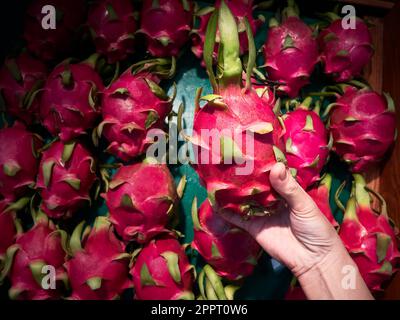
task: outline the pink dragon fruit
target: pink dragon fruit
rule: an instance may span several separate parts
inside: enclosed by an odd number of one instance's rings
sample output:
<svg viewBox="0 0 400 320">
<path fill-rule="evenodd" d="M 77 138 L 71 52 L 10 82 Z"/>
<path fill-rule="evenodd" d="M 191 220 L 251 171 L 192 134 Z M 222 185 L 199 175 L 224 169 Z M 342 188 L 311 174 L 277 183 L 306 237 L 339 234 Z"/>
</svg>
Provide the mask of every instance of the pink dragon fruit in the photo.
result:
<svg viewBox="0 0 400 320">
<path fill-rule="evenodd" d="M 308 109 L 313 99 L 309 97 L 302 102 L 294 111 L 290 112 L 283 116 L 285 128 L 286 129 L 283 138 L 286 146 L 285 153 L 288 166 L 293 169 L 293 172 L 300 185 L 305 189 L 319 180 L 321 171 L 327 160 L 330 149 L 328 145 L 328 134 L 324 124 L 317 113 Z"/>
<path fill-rule="evenodd" d="M 274 17 L 270 21 L 270 27 L 264 49 L 265 66 L 269 79 L 281 83 L 277 88 L 278 92 L 282 92 L 293 98 L 298 95 L 300 89 L 305 85 L 309 83 L 309 78 L 319 60 L 319 56 L 317 40 L 314 38 L 312 30 L 300 19 L 292 1 L 288 1 L 289 6 L 283 12 L 284 20 L 280 25 Z"/>
<path fill-rule="evenodd" d="M 126 59 L 129 53 L 133 53 L 135 40 L 134 34 L 136 33 L 137 25 L 134 15 L 134 10 L 130 0 L 102 0 L 97 2 L 90 8 L 88 16 L 88 25 L 90 29 L 90 32 L 96 47 L 97 52 L 106 56 L 109 63 L 114 63 Z"/>
<path fill-rule="evenodd" d="M 333 137 L 333 150 L 346 162 L 350 165 L 352 171 L 358 173 L 366 171 L 372 166 L 378 164 L 384 157 L 396 138 L 396 126 L 395 107 L 392 99 L 388 93 L 384 97 L 367 88 L 359 90 L 351 86 L 347 86 L 344 91 L 343 95 L 337 99 L 336 103 L 331 104 L 329 123 L 329 128 Z"/>
<path fill-rule="evenodd" d="M 141 13 L 141 25 L 138 33 L 144 34 L 146 41 L 146 46 L 151 55 L 157 57 L 177 56 L 181 49 L 189 40 L 189 33 L 192 27 L 193 17 L 193 10 L 194 6 L 192 0 L 144 0 Z"/>
<path fill-rule="evenodd" d="M 27 10 L 24 29 L 24 39 L 26 40 L 28 49 L 42 60 L 52 60 L 64 57 L 71 53 L 77 38 L 77 31 L 84 22 L 86 15 L 86 4 L 84 0 L 37 0 L 31 2 Z M 49 11 L 42 12 L 43 8 L 47 6 L 52 6 L 55 8 L 56 20 L 55 28 L 44 28 L 41 22 L 49 23 Z"/>
<path fill-rule="evenodd" d="M 29 188 L 34 186 L 36 177 L 38 170 L 39 161 L 37 151 L 42 145 L 42 139 L 37 135 L 26 130 L 25 126 L 17 122 L 12 127 L 0 129 L 0 168 L 0 198 L 8 203 L 12 202 L 22 196 Z"/>
<path fill-rule="evenodd" d="M 194 166 L 202 181 L 206 186 L 209 198 L 215 211 L 229 210 L 244 216 L 261 215 L 268 214 L 274 211 L 279 202 L 269 182 L 269 170 L 279 160 L 283 160 L 281 140 L 282 128 L 279 120 L 272 111 L 272 107 L 266 106 L 265 102 L 251 87 L 251 80 L 248 73 L 246 84 L 246 88 L 242 88 L 242 64 L 239 58 L 239 39 L 237 31 L 236 21 L 228 8 L 222 0 L 219 10 L 215 11 L 210 19 L 210 26 L 209 31 L 215 35 L 219 19 L 220 46 L 219 61 L 221 67 L 217 82 L 212 70 L 212 61 L 210 52 L 206 52 L 206 65 L 214 93 L 200 99 L 208 101 L 206 105 L 201 108 L 196 108 L 192 137 L 187 137 L 194 147 L 195 162 Z M 249 24 L 245 21 L 252 50 L 254 50 L 254 42 Z M 254 59 L 249 59 L 247 69 L 252 70 L 255 63 Z M 213 48 L 204 47 L 209 51 Z M 255 56 L 250 52 L 249 56 Z"/>
<path fill-rule="evenodd" d="M 321 59 L 325 66 L 325 73 L 332 75 L 335 82 L 344 82 L 352 79 L 352 78 L 360 75 L 364 67 L 370 62 L 373 52 L 371 35 L 366 24 L 361 19 L 357 18 L 355 28 L 344 29 L 342 26 L 342 18 L 330 12 L 330 16 L 333 20 L 330 26 L 322 31 L 319 36 L 318 40 L 321 53 Z"/>
<path fill-rule="evenodd" d="M 0 273 L 3 267 L 3 263 L 7 249 L 13 244 L 15 243 L 17 233 L 17 229 L 15 221 L 15 212 L 9 211 L 7 209 L 7 205 L 4 201 L 0 201 L 0 235 L 1 233 L 0 242 Z"/>
<path fill-rule="evenodd" d="M 8 113 L 29 125 L 36 122 L 39 118 L 39 105 L 38 94 L 43 85 L 47 75 L 47 67 L 40 61 L 33 58 L 27 53 L 23 53 L 15 58 L 6 59 L 4 65 L 0 70 L 0 90 L 7 109 Z"/>
<path fill-rule="evenodd" d="M 103 135 L 110 142 L 107 151 L 125 161 L 128 161 L 144 153 L 154 140 L 146 136 L 148 131 L 163 128 L 165 119 L 172 109 L 172 101 L 158 85 L 159 81 L 159 77 L 142 68 L 138 72 L 132 67 L 126 71 L 104 91 L 102 102 L 102 109 L 103 121 L 99 126 L 97 132 L 98 136 Z"/>
<path fill-rule="evenodd" d="M 194 267 L 190 265 L 184 249 L 176 239 L 172 237 L 164 237 L 151 240 L 139 253 L 135 260 L 134 265 L 130 272 L 132 276 L 135 290 L 135 298 L 139 300 L 193 300 L 194 296 L 192 292 L 192 288 L 195 277 L 194 274 Z"/>
<path fill-rule="evenodd" d="M 71 238 L 70 245 L 72 253 L 72 258 L 65 263 L 72 290 L 71 299 L 84 300 L 109 300 L 118 298 L 122 294 L 124 290 L 132 286 L 131 280 L 128 278 L 130 255 L 125 252 L 125 247 L 123 243 L 117 239 L 112 226 L 106 217 L 100 216 L 96 218 L 92 231 L 90 227 L 82 233 L 84 222 L 78 225 Z"/>
<path fill-rule="evenodd" d="M 253 238 L 246 232 L 230 224 L 225 220 L 214 212 L 208 200 L 204 201 L 197 213 L 197 202 L 195 198 L 192 208 L 192 216 L 194 228 L 194 237 L 192 247 L 198 251 L 201 255 L 214 269 L 217 274 L 229 280 L 237 280 L 250 275 L 253 271 L 261 252 L 261 248 Z"/>
<path fill-rule="evenodd" d="M 11 284 L 9 292 L 10 299 L 27 300 L 34 300 L 57 299 L 61 297 L 67 278 L 66 272 L 63 266 L 67 254 L 66 249 L 66 243 L 67 235 L 64 230 L 57 229 L 51 221 L 41 211 L 35 215 L 35 224 L 30 230 L 17 236 L 16 243 L 8 248 L 3 276 L 8 274 Z M 44 276 L 51 274 L 42 272 L 45 266 L 51 266 L 55 268 L 56 283 L 54 288 Z"/>
<path fill-rule="evenodd" d="M 320 210 L 325 216 L 332 225 L 332 226 L 336 228 L 339 226 L 332 213 L 329 202 L 330 198 L 330 193 L 332 181 L 332 176 L 328 173 L 326 173 L 317 186 L 314 187 L 308 190 L 307 192 L 315 202 Z"/>
<path fill-rule="evenodd" d="M 238 27 L 240 46 L 240 55 L 242 55 L 248 51 L 248 40 L 246 35 L 244 19 L 247 18 L 253 33 L 256 33 L 263 22 L 263 18 L 254 19 L 253 16 L 254 1 L 250 0 L 229 0 L 225 2 L 231 11 L 236 20 Z M 203 59 L 203 48 L 205 40 L 206 31 L 209 20 L 214 10 L 220 7 L 221 0 L 217 0 L 215 3 L 215 7 L 204 7 L 195 12 L 195 17 L 199 20 L 198 25 L 191 33 L 192 43 L 192 51 L 199 59 Z M 216 62 L 218 49 L 215 45 L 213 56 Z"/>
<path fill-rule="evenodd" d="M 85 133 L 86 130 L 94 127 L 96 119 L 100 114 L 97 101 L 97 93 L 104 89 L 101 78 L 94 69 L 95 61 L 98 56 L 94 55 L 87 60 L 81 63 L 75 64 L 64 62 L 58 65 L 51 73 L 45 85 L 40 104 L 40 115 L 42 123 L 53 136 L 58 135 L 62 141 L 66 142 Z"/>
<path fill-rule="evenodd" d="M 174 206 L 177 201 L 177 194 L 175 189 L 174 180 L 165 164 L 152 164 L 144 162 L 121 167 L 116 173 L 109 185 L 109 189 L 107 193 L 103 195 L 110 213 L 110 220 L 114 225 L 118 234 L 126 241 L 134 240 L 140 243 L 144 243 L 160 233 L 167 232 L 166 225 L 174 211 Z"/>
<path fill-rule="evenodd" d="M 89 192 L 96 178 L 94 166 L 94 160 L 92 156 L 81 144 L 76 142 L 65 144 L 59 141 L 55 141 L 48 149 L 43 152 L 37 182 L 37 187 L 42 198 L 42 203 L 41 208 L 49 217 L 58 219 L 61 218 L 69 218 L 86 203 L 91 203 Z"/>
<path fill-rule="evenodd" d="M 287 300 L 307 300 L 307 298 L 304 292 L 298 282 L 297 278 L 293 277 L 295 278 L 293 278 L 288 290 L 285 295 L 284 299 Z"/>
<path fill-rule="evenodd" d="M 380 292 L 383 288 L 400 267 L 400 244 L 386 212 L 386 205 L 382 197 L 374 192 L 382 202 L 382 209 L 380 214 L 376 214 L 371 208 L 369 191 L 366 187 L 366 183 L 363 177 L 359 174 L 353 174 L 354 178 L 352 194 L 347 204 L 343 222 L 340 228 L 339 234 L 345 246 L 351 255 L 358 267 L 362 276 L 370 290 L 374 293 Z"/>
</svg>

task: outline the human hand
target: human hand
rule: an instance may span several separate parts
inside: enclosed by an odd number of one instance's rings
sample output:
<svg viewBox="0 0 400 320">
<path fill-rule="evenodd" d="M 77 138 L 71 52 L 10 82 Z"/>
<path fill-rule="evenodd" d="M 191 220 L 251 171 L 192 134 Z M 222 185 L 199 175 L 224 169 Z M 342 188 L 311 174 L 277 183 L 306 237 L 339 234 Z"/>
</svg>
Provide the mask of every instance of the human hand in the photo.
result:
<svg viewBox="0 0 400 320">
<path fill-rule="evenodd" d="M 270 173 L 270 181 L 273 187 L 286 201 L 287 206 L 280 212 L 275 213 L 271 216 L 254 217 L 246 221 L 238 215 L 230 213 L 223 213 L 223 218 L 249 232 L 256 240 L 271 256 L 284 264 L 298 277 L 318 264 L 323 261 L 327 254 L 343 246 L 338 236 L 336 231 L 325 217 L 320 211 L 309 195 L 305 192 L 291 175 L 282 163 L 277 163 L 272 169 Z"/>
<path fill-rule="evenodd" d="M 286 265 L 298 279 L 308 299 L 373 299 L 356 265 L 348 253 L 335 230 L 311 198 L 300 186 L 282 163 L 276 163 L 270 173 L 270 181 L 273 187 L 282 197 L 286 202 L 286 208 L 272 216 L 256 217 L 246 220 L 236 214 L 226 212 L 221 214 L 225 219 L 250 233 L 263 248 L 274 258 Z M 344 286 L 342 281 L 344 276 L 343 270 L 348 270 L 349 265 L 353 271 L 355 287 L 351 288 Z"/>
</svg>

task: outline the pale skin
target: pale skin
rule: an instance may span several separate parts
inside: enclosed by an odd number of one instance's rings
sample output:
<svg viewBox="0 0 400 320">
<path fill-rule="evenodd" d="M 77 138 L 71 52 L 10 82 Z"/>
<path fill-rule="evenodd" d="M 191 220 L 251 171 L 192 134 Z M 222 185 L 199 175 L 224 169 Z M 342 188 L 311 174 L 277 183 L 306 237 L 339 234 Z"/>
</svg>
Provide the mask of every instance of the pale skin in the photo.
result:
<svg viewBox="0 0 400 320">
<path fill-rule="evenodd" d="M 308 299 L 353 299 L 358 300 L 373 299 L 354 262 L 343 245 L 336 231 L 318 208 L 315 203 L 288 172 L 284 164 L 276 163 L 270 173 L 270 181 L 273 187 L 282 197 L 286 203 L 286 207 L 280 212 L 270 216 L 260 217 L 244 220 L 238 215 L 230 213 L 223 213 L 225 219 L 249 232 L 266 252 L 289 268 L 298 279 L 303 290 Z M 348 270 L 349 268 L 354 270 L 355 280 L 355 288 L 349 288 L 342 285 L 342 280 L 346 273 L 342 270 Z"/>
</svg>

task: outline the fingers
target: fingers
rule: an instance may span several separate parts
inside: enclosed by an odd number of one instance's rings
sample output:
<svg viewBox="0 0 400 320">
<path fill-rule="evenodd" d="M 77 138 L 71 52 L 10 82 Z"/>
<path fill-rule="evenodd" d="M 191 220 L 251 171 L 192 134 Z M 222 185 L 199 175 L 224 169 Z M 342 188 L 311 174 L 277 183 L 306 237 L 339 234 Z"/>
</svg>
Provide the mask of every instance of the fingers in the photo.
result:
<svg viewBox="0 0 400 320">
<path fill-rule="evenodd" d="M 313 201 L 305 191 L 301 187 L 288 171 L 283 163 L 278 162 L 272 167 L 270 174 L 270 181 L 273 187 L 286 201 L 294 213 L 303 214 L 309 213 L 316 208 L 316 207 Z"/>
</svg>

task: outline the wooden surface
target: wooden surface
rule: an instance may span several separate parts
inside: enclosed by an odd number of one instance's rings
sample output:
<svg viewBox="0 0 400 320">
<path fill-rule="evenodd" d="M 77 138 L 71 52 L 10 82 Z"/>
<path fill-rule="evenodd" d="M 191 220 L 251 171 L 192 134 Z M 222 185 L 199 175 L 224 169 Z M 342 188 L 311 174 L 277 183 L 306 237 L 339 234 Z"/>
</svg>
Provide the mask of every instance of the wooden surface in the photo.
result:
<svg viewBox="0 0 400 320">
<path fill-rule="evenodd" d="M 399 1 L 396 5 L 384 19 L 383 58 L 383 90 L 390 93 L 395 101 L 396 107 L 397 130 L 400 132 L 400 4 Z M 383 169 L 380 181 L 380 186 L 379 190 L 387 201 L 389 213 L 398 226 L 400 226 L 400 144 L 397 140 L 393 153 Z M 385 293 L 385 299 L 400 299 L 400 273 L 399 272 L 392 282 Z"/>
</svg>

